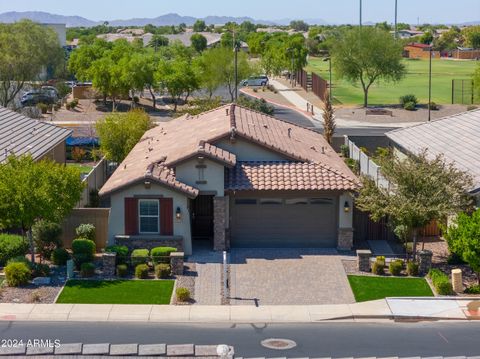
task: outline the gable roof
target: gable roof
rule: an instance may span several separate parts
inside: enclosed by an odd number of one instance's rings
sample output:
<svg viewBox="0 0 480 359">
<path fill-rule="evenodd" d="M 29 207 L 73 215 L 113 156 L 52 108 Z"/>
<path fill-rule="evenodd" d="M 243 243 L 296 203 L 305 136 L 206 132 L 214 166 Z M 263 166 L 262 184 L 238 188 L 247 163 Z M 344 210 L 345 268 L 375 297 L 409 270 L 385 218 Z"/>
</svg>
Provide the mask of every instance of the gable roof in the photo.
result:
<svg viewBox="0 0 480 359">
<path fill-rule="evenodd" d="M 446 160 L 454 164 L 457 168 L 470 174 L 474 180 L 474 187 L 472 191 L 480 191 L 480 110 L 476 110 L 450 116 L 433 121 L 401 129 L 394 130 L 386 133 L 387 137 L 410 153 L 417 154 L 426 149 L 428 155 L 433 156 L 443 154 Z"/>
<path fill-rule="evenodd" d="M 221 140 L 241 138 L 282 154 L 289 159 L 297 162 L 316 163 L 321 164 L 326 168 L 340 174 L 354 184 L 359 185 L 356 177 L 328 144 L 320 133 L 316 132 L 234 104 L 229 104 L 196 116 L 185 115 L 169 122 L 164 123 L 146 132 L 142 138 L 129 154 L 100 191 L 101 196 L 117 190 L 133 182 L 146 178 L 151 178 L 154 173 L 151 169 L 160 166 L 172 168 L 178 163 L 198 154 L 220 161 L 230 167 L 236 165 L 236 155 L 214 145 Z"/>
<path fill-rule="evenodd" d="M 6 162 L 6 157 L 12 154 L 19 156 L 29 153 L 34 160 L 39 159 L 67 138 L 72 132 L 72 131 L 43 121 L 32 119 L 0 106 L 0 163 Z"/>
</svg>

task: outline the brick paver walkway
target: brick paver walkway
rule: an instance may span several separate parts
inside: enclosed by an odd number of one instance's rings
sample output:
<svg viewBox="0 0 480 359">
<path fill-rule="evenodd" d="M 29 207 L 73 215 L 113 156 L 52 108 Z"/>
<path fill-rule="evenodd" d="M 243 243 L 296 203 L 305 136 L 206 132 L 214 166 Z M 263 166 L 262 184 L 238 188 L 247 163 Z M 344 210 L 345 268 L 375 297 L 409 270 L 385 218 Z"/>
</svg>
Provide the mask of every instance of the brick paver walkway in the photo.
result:
<svg viewBox="0 0 480 359">
<path fill-rule="evenodd" d="M 195 249 L 193 255 L 188 257 L 188 262 L 195 262 L 195 266 L 197 274 L 195 281 L 195 300 L 196 304 L 207 305 L 221 305 L 221 288 L 222 284 L 221 280 L 222 258 L 222 253 L 204 249 Z"/>
<path fill-rule="evenodd" d="M 244 304 L 251 305 L 291 305 L 324 304 L 343 304 L 355 302 L 345 271 L 341 262 L 341 256 L 333 249 L 232 249 L 231 254 L 230 276 L 231 286 L 230 292 L 231 296 L 230 303 L 236 305 Z"/>
</svg>

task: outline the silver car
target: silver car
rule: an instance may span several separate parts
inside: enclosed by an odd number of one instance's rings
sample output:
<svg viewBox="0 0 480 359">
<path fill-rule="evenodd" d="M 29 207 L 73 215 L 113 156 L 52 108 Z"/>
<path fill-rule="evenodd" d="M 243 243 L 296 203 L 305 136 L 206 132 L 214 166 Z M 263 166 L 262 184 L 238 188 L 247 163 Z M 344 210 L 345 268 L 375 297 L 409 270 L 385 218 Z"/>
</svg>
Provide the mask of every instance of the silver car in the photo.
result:
<svg viewBox="0 0 480 359">
<path fill-rule="evenodd" d="M 267 76 L 266 75 L 262 75 L 260 76 L 256 76 L 250 77 L 242 82 L 242 85 L 245 86 L 264 86 L 268 85 L 269 80 Z"/>
</svg>

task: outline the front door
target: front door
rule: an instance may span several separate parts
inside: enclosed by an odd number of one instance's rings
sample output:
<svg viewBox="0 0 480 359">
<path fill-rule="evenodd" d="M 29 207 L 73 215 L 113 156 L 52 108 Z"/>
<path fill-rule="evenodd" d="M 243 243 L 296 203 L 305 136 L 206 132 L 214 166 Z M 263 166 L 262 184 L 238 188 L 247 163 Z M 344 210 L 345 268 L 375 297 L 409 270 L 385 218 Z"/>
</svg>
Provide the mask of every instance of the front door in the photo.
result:
<svg viewBox="0 0 480 359">
<path fill-rule="evenodd" d="M 209 195 L 199 195 L 196 199 L 192 200 L 191 222 L 192 224 L 192 238 L 195 240 L 209 240 L 213 239 L 213 196 Z"/>
</svg>

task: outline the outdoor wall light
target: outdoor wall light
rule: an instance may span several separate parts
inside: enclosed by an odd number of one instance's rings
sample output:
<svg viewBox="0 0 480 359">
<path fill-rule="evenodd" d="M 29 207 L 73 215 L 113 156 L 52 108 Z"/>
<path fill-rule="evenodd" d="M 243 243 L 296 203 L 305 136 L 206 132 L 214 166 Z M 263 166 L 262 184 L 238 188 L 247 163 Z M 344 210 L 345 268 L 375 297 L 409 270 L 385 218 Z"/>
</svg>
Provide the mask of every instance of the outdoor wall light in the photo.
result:
<svg viewBox="0 0 480 359">
<path fill-rule="evenodd" d="M 344 212 L 346 213 L 350 212 L 350 206 L 348 201 L 345 201 L 344 206 Z"/>
<path fill-rule="evenodd" d="M 177 220 L 180 220 L 182 215 L 181 212 L 181 211 L 180 207 L 177 207 L 176 209 L 175 216 Z"/>
<path fill-rule="evenodd" d="M 151 187 L 151 183 L 150 181 L 146 181 L 145 180 L 144 185 L 146 189 L 150 189 Z"/>
</svg>

